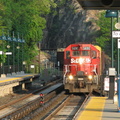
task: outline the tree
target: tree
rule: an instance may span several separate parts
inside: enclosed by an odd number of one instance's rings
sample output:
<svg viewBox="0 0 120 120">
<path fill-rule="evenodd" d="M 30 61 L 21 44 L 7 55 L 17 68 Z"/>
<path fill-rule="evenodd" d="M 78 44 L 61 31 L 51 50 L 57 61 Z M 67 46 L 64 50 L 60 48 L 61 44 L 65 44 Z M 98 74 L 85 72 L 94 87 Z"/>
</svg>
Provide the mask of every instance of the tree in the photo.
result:
<svg viewBox="0 0 120 120">
<path fill-rule="evenodd" d="M 97 31 L 96 35 L 97 33 L 98 37 L 96 39 L 96 43 L 101 46 L 103 50 L 107 53 L 110 53 L 109 51 L 111 48 L 111 23 L 110 18 L 105 18 L 105 11 L 102 11 L 99 15 L 99 19 L 100 20 L 96 21 L 97 25 L 101 28 Z M 112 54 L 108 54 L 110 55 Z"/>
<path fill-rule="evenodd" d="M 18 32 L 20 36 L 20 38 L 24 38 L 26 43 L 24 49 L 25 47 L 25 52 L 24 57 L 25 55 L 25 60 L 29 63 L 33 60 L 38 53 L 36 46 L 37 43 L 42 40 L 43 36 L 43 30 L 45 29 L 46 25 L 46 16 L 49 12 L 50 14 L 51 7 L 55 7 L 56 5 L 54 2 L 54 0 L 0 0 L 0 2 L 4 8 L 3 10 L 0 10 L 0 12 L 2 16 L 3 21 L 3 25 L 6 26 L 6 29 L 10 30 L 11 34 L 12 37 L 13 35 L 13 30 L 15 34 L 16 39 L 18 36 Z"/>
</svg>

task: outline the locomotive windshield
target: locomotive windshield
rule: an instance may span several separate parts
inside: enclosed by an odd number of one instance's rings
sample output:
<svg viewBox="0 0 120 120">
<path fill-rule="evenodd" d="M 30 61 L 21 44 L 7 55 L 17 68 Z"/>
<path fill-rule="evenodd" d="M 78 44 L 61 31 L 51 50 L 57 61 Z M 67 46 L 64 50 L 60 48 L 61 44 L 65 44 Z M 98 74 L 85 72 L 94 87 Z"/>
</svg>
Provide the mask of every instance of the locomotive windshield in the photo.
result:
<svg viewBox="0 0 120 120">
<path fill-rule="evenodd" d="M 80 54 L 80 51 L 72 51 L 72 56 L 89 56 L 90 55 L 90 51 L 88 51 L 84 50 L 83 52 L 82 50 Z"/>
<path fill-rule="evenodd" d="M 66 51 L 66 59 L 70 59 L 70 51 Z"/>
<path fill-rule="evenodd" d="M 73 51 L 72 54 L 74 56 L 80 56 L 80 51 Z"/>
<path fill-rule="evenodd" d="M 90 55 L 90 51 L 82 51 L 82 56 L 89 56 Z"/>
</svg>

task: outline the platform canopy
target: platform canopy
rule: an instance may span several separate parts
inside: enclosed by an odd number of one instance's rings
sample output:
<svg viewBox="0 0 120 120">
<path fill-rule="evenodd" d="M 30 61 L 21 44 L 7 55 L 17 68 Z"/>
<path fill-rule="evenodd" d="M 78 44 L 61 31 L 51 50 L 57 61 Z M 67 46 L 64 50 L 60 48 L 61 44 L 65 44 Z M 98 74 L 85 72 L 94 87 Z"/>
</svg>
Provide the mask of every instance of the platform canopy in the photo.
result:
<svg viewBox="0 0 120 120">
<path fill-rule="evenodd" d="M 120 10 L 120 0 L 76 0 L 79 2 L 83 9 L 98 10 L 103 10 L 101 9 L 106 10 Z"/>
</svg>

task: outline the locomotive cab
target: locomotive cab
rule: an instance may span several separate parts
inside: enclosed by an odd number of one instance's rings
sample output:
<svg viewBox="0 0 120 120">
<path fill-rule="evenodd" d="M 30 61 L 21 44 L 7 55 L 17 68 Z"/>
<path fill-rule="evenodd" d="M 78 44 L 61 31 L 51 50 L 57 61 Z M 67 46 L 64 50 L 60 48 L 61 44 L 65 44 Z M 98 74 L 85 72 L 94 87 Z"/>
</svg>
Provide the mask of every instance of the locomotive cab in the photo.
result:
<svg viewBox="0 0 120 120">
<path fill-rule="evenodd" d="M 91 90 L 91 86 L 95 86 L 95 88 L 97 84 L 98 85 L 99 78 L 100 72 L 100 52 L 97 48 L 90 44 L 73 44 L 69 46 L 64 50 L 64 81 L 65 89 L 67 89 L 72 92 L 90 92 Z"/>
</svg>

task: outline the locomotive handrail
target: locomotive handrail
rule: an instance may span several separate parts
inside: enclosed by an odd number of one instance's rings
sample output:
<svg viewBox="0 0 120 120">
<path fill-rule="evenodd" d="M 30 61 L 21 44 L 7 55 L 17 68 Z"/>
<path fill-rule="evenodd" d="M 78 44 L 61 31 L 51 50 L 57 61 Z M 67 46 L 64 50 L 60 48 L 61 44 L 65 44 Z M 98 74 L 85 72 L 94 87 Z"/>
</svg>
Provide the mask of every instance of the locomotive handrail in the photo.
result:
<svg viewBox="0 0 120 120">
<path fill-rule="evenodd" d="M 63 85 L 65 82 L 65 78 L 68 72 L 68 70 L 67 70 L 69 66 L 76 66 L 77 67 L 77 65 L 64 65 L 65 67 L 65 72 L 63 76 Z M 77 72 L 77 68 L 76 69 Z M 66 68 L 67 68 L 67 69 L 66 70 Z M 69 71 L 70 71 L 70 70 L 69 69 Z"/>
<path fill-rule="evenodd" d="M 77 67 L 77 65 L 72 65 L 68 64 L 70 65 L 63 65 L 67 67 L 64 68 L 71 66 L 73 66 Z M 64 70 L 67 72 L 68 72 L 66 69 Z M 77 71 L 77 68 L 76 69 Z"/>
</svg>

